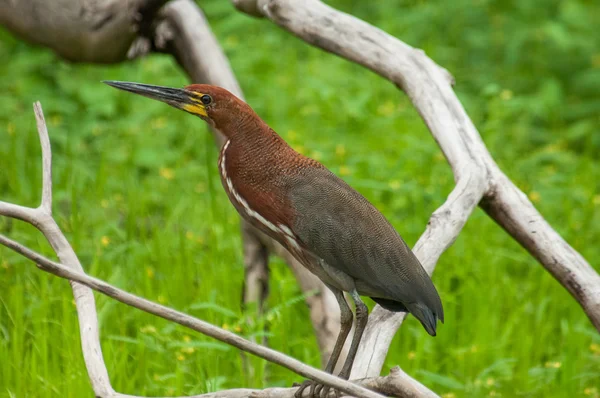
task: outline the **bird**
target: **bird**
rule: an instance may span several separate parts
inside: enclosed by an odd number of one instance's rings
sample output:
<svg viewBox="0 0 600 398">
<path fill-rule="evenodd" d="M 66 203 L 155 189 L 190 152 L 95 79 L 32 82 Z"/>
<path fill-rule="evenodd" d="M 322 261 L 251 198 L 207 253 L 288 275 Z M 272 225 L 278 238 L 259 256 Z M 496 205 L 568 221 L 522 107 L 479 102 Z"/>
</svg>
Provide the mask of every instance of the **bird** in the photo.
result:
<svg viewBox="0 0 600 398">
<path fill-rule="evenodd" d="M 339 334 L 325 369 L 329 374 L 333 372 L 354 320 L 353 314 L 344 295 L 346 291 L 354 303 L 356 315 L 356 325 L 347 357 L 338 376 L 347 380 L 368 319 L 368 309 L 360 296 L 368 296 L 385 309 L 396 312 L 409 312 L 418 319 L 428 334 L 436 336 L 437 320 L 444 322 L 444 314 L 441 299 L 431 279 L 415 255 L 385 216 L 362 195 L 319 162 L 301 154 L 288 145 L 248 104 L 224 88 L 206 84 L 192 84 L 180 89 L 139 83 L 115 81 L 103 81 L 110 86 L 166 103 L 171 106 L 197 116 L 222 134 L 225 140 L 220 150 L 218 168 L 222 184 L 229 199 L 241 217 L 285 247 L 301 264 L 318 277 L 333 293 L 340 307 L 341 325 Z M 295 394 L 299 398 L 309 386 L 309 397 L 326 397 L 330 388 L 306 379 Z"/>
</svg>

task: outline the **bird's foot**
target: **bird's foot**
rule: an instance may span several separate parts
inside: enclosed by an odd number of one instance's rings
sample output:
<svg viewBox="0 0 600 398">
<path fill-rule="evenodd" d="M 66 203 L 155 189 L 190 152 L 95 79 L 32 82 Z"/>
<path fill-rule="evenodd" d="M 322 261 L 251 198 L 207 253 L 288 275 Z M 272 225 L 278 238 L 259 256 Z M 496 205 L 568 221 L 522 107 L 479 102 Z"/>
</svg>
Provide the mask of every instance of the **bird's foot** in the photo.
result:
<svg viewBox="0 0 600 398">
<path fill-rule="evenodd" d="M 299 388 L 294 395 L 297 398 L 302 398 L 305 390 L 310 387 L 309 392 L 307 396 L 309 398 L 327 398 L 331 391 L 335 398 L 340 398 L 340 392 L 330 387 L 316 382 L 312 380 L 306 380 L 301 384 L 300 383 Z M 295 386 L 297 385 L 295 382 Z"/>
</svg>

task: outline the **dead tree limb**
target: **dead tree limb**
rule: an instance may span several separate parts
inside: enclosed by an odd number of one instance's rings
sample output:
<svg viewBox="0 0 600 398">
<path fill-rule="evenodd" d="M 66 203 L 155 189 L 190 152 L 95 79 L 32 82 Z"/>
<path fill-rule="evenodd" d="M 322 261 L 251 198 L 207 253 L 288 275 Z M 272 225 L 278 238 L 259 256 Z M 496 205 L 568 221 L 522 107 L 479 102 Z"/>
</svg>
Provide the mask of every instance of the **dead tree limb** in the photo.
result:
<svg viewBox="0 0 600 398">
<path fill-rule="evenodd" d="M 120 302 L 181 325 L 255 355 L 259 357 L 287 368 L 302 376 L 315 380 L 338 389 L 353 396 L 368 398 L 381 398 L 382 396 L 374 392 L 325 372 L 316 369 L 272 349 L 256 344 L 233 333 L 178 311 L 142 298 L 113 286 L 102 280 L 91 277 L 83 272 L 53 261 L 0 234 L 0 243 L 31 260 L 37 264 L 39 268 L 56 276 L 79 283 L 106 295 Z M 42 223 L 46 223 L 50 219 L 38 220 Z"/>
<path fill-rule="evenodd" d="M 600 330 L 600 277 L 586 261 L 554 231 L 526 197 L 499 168 L 489 153 L 479 134 L 452 89 L 453 80 L 450 74 L 427 57 L 423 51 L 413 48 L 394 37 L 353 16 L 340 12 L 318 0 L 295 1 L 291 0 L 233 0 L 235 6 L 242 11 L 251 10 L 253 16 L 260 14 L 310 44 L 364 66 L 394 83 L 408 95 L 442 150 L 454 173 L 457 185 L 445 204 L 433 214 L 427 229 L 415 248 L 416 255 L 431 273 L 440 253 L 452 243 L 477 202 L 500 225 L 527 250 L 568 290 L 581 306 L 596 329 Z M 352 372 L 352 378 L 379 375 L 393 335 L 402 322 L 403 315 L 387 313 L 378 307 L 371 317 Z"/>
<path fill-rule="evenodd" d="M 43 176 L 42 199 L 40 206 L 36 208 L 29 208 L 8 203 L 0 202 L 0 215 L 22 220 L 36 227 L 46 238 L 63 264 L 78 272 L 84 271 L 75 253 L 52 216 L 52 170 L 51 149 L 47 130 L 40 103 L 35 103 L 34 108 L 42 151 Z M 110 385 L 107 369 L 105 365 L 99 340 L 98 322 L 94 296 L 91 289 L 79 283 L 70 281 L 73 292 L 79 320 L 82 350 L 89 377 L 96 396 L 105 397 L 110 396 L 115 392 Z"/>
<path fill-rule="evenodd" d="M 41 0 L 0 0 L 0 24 L 29 42 L 48 47 L 67 60 L 74 62 L 114 63 L 126 60 L 131 53 L 131 47 L 136 46 L 135 41 L 144 35 L 158 10 L 167 0 L 55 0 L 51 1 Z"/>
</svg>

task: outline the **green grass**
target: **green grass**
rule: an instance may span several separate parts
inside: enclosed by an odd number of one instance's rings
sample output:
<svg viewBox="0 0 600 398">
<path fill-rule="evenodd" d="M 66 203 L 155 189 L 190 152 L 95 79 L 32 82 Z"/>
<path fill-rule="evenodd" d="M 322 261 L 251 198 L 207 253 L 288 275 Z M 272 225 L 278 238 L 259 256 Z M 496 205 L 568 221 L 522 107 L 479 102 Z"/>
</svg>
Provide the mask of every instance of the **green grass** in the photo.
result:
<svg viewBox="0 0 600 398">
<path fill-rule="evenodd" d="M 217 152 L 205 125 L 199 120 L 155 102 L 123 93 L 99 83 L 103 78 L 182 86 L 187 80 L 169 56 L 154 56 L 112 68 L 61 63 L 49 52 L 19 42 L 4 32 L 0 34 L 0 199 L 34 207 L 40 198 L 40 154 L 31 102 L 41 100 L 48 122 L 54 154 L 55 216 L 88 273 L 134 293 L 168 305 L 251 338 L 268 326 L 270 346 L 317 367 L 320 361 L 307 310 L 293 276 L 281 261 L 273 259 L 268 313 L 262 320 L 240 311 L 243 270 L 238 217 L 221 189 L 216 166 Z M 600 25 L 598 6 L 586 1 L 537 0 L 535 9 L 520 3 L 468 2 L 396 2 L 403 10 L 391 12 L 388 2 L 359 3 L 337 0 L 332 3 L 419 47 L 457 76 L 456 90 L 496 160 L 564 238 L 596 266 L 600 253 L 600 195 L 599 132 L 600 44 L 594 26 Z M 480 210 L 475 211 L 457 241 L 441 258 L 433 278 L 445 304 L 446 320 L 435 339 L 427 335 L 411 317 L 395 338 L 384 367 L 398 365 L 439 393 L 459 397 L 503 396 L 552 397 L 598 396 L 600 387 L 600 336 L 568 293 L 528 254 Z M 224 47 L 251 106 L 296 149 L 323 162 L 377 205 L 412 246 L 432 214 L 454 187 L 451 171 L 408 99 L 392 85 L 368 71 L 310 47 L 266 21 L 251 19 L 234 12 L 228 2 L 207 3 L 206 12 Z M 252 358 L 254 373 L 245 373 L 241 354 L 233 348 L 97 295 L 103 351 L 114 388 L 121 392 L 142 395 L 186 395 L 237 387 L 287 386 L 301 378 L 284 369 Z M 68 282 L 38 271 L 32 264 L 4 248 L 0 249 L 0 397 L 92 397 L 80 349 L 76 312 Z M 0 218 L 0 232 L 50 256 L 49 246 L 31 226 Z"/>
</svg>

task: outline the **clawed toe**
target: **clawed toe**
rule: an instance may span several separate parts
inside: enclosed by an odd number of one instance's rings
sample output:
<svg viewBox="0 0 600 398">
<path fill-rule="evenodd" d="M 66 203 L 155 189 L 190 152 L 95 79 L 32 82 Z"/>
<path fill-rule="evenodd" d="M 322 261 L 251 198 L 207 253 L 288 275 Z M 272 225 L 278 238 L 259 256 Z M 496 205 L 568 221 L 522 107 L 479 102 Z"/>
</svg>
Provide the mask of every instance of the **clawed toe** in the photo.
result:
<svg viewBox="0 0 600 398">
<path fill-rule="evenodd" d="M 327 398 L 331 390 L 334 394 L 335 398 L 341 397 L 339 391 L 332 389 L 328 386 L 315 382 L 311 380 L 306 380 L 298 386 L 300 386 L 296 393 L 294 394 L 295 398 L 302 398 L 304 392 L 306 388 L 310 387 L 307 397 L 312 398 Z M 294 383 L 294 387 L 298 385 L 297 383 Z"/>
</svg>

